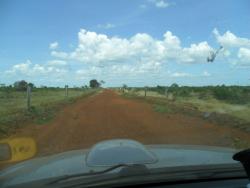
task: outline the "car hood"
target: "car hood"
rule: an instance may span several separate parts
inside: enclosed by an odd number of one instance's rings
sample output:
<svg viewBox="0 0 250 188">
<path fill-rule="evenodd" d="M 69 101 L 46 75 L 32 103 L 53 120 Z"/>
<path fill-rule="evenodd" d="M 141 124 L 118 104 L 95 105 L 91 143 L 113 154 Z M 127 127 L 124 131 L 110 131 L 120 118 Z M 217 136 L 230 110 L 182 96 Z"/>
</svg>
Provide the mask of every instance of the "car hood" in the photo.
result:
<svg viewBox="0 0 250 188">
<path fill-rule="evenodd" d="M 93 167 L 86 165 L 86 158 L 90 150 L 75 150 L 61 153 L 49 156 L 36 158 L 23 162 L 10 167 L 0 172 L 0 187 L 3 186 L 13 185 L 47 178 L 56 177 L 81 173 L 87 173 L 91 171 L 96 171 L 105 169 L 105 167 L 99 166 Z M 144 147 L 158 159 L 153 163 L 147 165 L 148 168 L 174 167 L 183 166 L 192 166 L 216 164 L 224 164 L 237 163 L 232 159 L 232 155 L 237 151 L 229 148 L 215 147 L 205 146 L 183 145 L 148 145 Z"/>
</svg>

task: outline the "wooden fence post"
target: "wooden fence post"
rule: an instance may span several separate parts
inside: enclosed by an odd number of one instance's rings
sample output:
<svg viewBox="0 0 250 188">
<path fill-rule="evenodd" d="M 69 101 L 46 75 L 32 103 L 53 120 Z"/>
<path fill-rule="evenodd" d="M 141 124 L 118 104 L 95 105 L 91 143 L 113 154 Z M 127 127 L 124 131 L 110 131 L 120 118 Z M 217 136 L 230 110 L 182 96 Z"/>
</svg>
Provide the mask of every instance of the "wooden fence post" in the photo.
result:
<svg viewBox="0 0 250 188">
<path fill-rule="evenodd" d="M 146 97 L 147 93 L 147 87 L 145 87 L 145 92 L 144 97 Z"/>
<path fill-rule="evenodd" d="M 31 102 L 31 88 L 28 84 L 27 89 L 27 109 L 30 110 Z"/>
<path fill-rule="evenodd" d="M 65 85 L 65 96 L 68 97 L 68 85 Z"/>
<path fill-rule="evenodd" d="M 165 95 L 168 99 L 168 90 L 169 89 L 165 88 Z"/>
</svg>

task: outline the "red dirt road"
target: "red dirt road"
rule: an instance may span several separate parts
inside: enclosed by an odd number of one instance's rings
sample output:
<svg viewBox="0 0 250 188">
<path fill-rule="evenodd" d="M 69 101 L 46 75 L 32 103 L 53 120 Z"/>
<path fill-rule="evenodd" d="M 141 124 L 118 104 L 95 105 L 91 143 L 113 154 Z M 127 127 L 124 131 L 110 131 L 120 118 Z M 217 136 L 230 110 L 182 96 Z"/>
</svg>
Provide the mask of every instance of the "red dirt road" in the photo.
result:
<svg viewBox="0 0 250 188">
<path fill-rule="evenodd" d="M 236 137 L 249 142 L 250 144 L 250 134 L 239 130 L 212 124 L 200 118 L 179 114 L 166 114 L 154 112 L 151 105 L 140 101 L 126 99 L 120 96 L 113 91 L 109 90 L 104 90 L 103 92 L 84 99 L 77 100 L 77 102 L 66 107 L 58 114 L 53 121 L 45 125 L 30 125 L 21 130 L 18 134 L 20 136 L 27 136 L 32 137 L 37 141 L 38 147 L 39 155 L 43 155 L 61 152 L 76 149 L 87 148 L 99 141 L 107 139 L 118 138 L 125 138 L 134 139 L 146 144 L 187 144 L 210 145 L 232 147 L 233 142 L 231 138 Z"/>
</svg>

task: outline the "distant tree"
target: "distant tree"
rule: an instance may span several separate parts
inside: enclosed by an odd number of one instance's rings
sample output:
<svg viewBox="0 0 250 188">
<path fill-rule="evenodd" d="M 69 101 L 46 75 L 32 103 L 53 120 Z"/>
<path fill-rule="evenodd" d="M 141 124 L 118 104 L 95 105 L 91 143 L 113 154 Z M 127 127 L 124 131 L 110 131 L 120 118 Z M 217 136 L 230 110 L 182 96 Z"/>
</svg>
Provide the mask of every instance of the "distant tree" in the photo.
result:
<svg viewBox="0 0 250 188">
<path fill-rule="evenodd" d="M 22 81 L 17 81 L 13 84 L 15 89 L 19 91 L 26 91 L 27 90 L 27 86 L 30 86 L 31 88 L 35 88 L 35 85 L 32 83 L 28 83 L 24 80 L 20 80 Z"/>
<path fill-rule="evenodd" d="M 122 87 L 125 89 L 127 89 L 129 87 L 125 84 L 124 83 Z"/>
<path fill-rule="evenodd" d="M 123 84 L 121 89 L 122 89 L 123 94 L 125 91 L 126 89 L 127 91 L 128 86 L 125 84 Z"/>
<path fill-rule="evenodd" d="M 35 88 L 35 85 L 32 83 L 28 83 L 28 84 L 31 88 Z"/>
<path fill-rule="evenodd" d="M 24 80 L 20 80 L 22 81 L 16 81 L 14 84 L 14 88 L 19 91 L 25 91 L 27 88 L 28 83 Z"/>
<path fill-rule="evenodd" d="M 178 91 L 179 86 L 177 85 L 179 84 L 174 83 L 169 87 L 168 91 L 176 95 Z"/>
<path fill-rule="evenodd" d="M 174 83 L 169 87 L 172 88 L 178 88 L 179 87 L 178 84 Z"/>
<path fill-rule="evenodd" d="M 100 87 L 101 84 L 95 79 L 91 79 L 93 80 L 90 80 L 89 85 L 91 88 L 96 88 Z"/>
</svg>

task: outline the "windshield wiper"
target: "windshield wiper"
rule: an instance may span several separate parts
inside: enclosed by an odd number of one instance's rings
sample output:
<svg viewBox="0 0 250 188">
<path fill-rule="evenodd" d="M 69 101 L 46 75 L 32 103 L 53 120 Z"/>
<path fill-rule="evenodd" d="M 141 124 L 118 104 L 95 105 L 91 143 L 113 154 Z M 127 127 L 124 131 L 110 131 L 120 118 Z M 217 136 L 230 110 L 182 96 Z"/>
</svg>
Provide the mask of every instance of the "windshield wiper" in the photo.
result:
<svg viewBox="0 0 250 188">
<path fill-rule="evenodd" d="M 51 181 L 46 185 L 50 186 L 67 187 L 79 186 L 86 187 L 91 187 L 108 185 L 112 185 L 137 183 L 141 183 L 168 182 L 178 182 L 183 180 L 198 181 L 205 179 L 210 179 L 241 178 L 246 178 L 244 171 L 240 164 L 218 165 L 201 166 L 173 167 L 167 167 L 151 169 L 146 168 L 145 165 L 135 165 L 119 164 L 106 169 L 102 171 L 94 172 L 63 176 Z M 116 173 L 112 174 L 106 173 L 119 168 L 122 169 Z M 65 180 L 69 180 L 69 182 L 64 182 Z M 100 176 L 94 176 L 96 175 L 102 175 Z"/>
<path fill-rule="evenodd" d="M 55 184 L 61 181 L 64 181 L 69 179 L 81 177 L 88 176 L 92 176 L 101 175 L 119 168 L 124 168 L 119 172 L 119 176 L 125 176 L 133 174 L 133 175 L 137 174 L 141 174 L 147 172 L 149 172 L 145 165 L 137 164 L 127 165 L 129 164 L 120 164 L 113 166 L 101 171 L 95 171 L 87 173 L 82 173 L 70 175 L 60 176 L 62 177 L 57 178 L 52 181 L 46 184 L 48 185 Z"/>
</svg>

